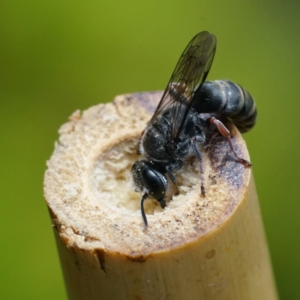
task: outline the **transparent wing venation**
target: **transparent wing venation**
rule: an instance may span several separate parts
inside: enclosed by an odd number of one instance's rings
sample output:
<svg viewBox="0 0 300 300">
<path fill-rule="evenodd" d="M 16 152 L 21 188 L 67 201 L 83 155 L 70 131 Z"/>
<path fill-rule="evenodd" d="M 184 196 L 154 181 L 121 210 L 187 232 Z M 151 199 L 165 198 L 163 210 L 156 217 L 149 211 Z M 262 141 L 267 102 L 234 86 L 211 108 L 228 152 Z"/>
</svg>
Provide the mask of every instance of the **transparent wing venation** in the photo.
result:
<svg viewBox="0 0 300 300">
<path fill-rule="evenodd" d="M 205 30 L 197 34 L 189 43 L 182 54 L 169 81 L 164 93 L 150 122 L 152 122 L 160 115 L 169 110 L 171 114 L 171 131 L 168 137 L 172 143 L 176 140 L 179 135 L 188 112 L 192 104 L 194 94 L 197 88 L 205 81 L 211 66 L 216 50 L 216 37 Z"/>
</svg>

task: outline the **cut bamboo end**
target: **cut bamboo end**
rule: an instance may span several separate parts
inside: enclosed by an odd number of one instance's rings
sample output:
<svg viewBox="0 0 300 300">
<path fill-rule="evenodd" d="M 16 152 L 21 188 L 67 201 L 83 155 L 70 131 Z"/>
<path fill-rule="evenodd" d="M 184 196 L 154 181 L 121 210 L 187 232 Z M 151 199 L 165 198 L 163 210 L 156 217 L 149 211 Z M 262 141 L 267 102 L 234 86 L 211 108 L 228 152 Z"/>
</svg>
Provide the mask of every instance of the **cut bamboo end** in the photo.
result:
<svg viewBox="0 0 300 300">
<path fill-rule="evenodd" d="M 202 150 L 205 175 L 206 197 L 200 197 L 199 162 L 191 158 L 176 175 L 178 183 L 178 194 L 171 188 L 164 211 L 155 200 L 146 200 L 145 206 L 149 227 L 145 228 L 140 211 L 140 194 L 134 191 L 130 170 L 133 163 L 138 159 L 137 150 L 138 139 L 152 115 L 162 94 L 156 92 L 117 96 L 113 103 L 101 104 L 81 113 L 76 111 L 67 123 L 61 127 L 59 141 L 51 158 L 45 175 L 44 192 L 52 219 L 69 298 L 74 299 L 205 299 L 271 300 L 277 299 L 267 247 L 251 170 L 236 162 L 226 141 L 212 129 Z M 237 130 L 233 127 L 231 131 L 235 149 L 242 158 L 250 159 L 245 144 Z"/>
</svg>

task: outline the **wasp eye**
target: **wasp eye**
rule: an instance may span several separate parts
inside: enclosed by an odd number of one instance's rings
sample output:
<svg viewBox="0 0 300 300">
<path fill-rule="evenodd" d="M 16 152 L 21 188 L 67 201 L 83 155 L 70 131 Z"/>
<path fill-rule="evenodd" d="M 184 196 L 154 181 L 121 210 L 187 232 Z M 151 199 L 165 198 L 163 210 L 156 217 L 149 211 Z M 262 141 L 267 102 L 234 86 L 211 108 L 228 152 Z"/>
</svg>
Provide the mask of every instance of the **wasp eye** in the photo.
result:
<svg viewBox="0 0 300 300">
<path fill-rule="evenodd" d="M 146 161 L 138 161 L 134 164 L 132 169 L 133 177 L 136 187 L 141 191 L 147 191 L 148 195 L 160 202 L 163 208 L 165 205 L 164 200 L 166 191 L 168 187 L 168 183 L 166 177 L 154 167 L 154 165 Z"/>
</svg>

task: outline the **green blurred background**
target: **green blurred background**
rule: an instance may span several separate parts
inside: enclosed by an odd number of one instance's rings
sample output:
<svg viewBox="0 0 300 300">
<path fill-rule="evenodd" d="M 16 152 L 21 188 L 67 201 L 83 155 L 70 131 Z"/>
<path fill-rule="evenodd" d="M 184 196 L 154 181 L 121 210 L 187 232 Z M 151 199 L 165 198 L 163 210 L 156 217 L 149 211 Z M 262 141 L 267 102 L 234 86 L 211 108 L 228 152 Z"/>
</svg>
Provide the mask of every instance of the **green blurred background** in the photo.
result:
<svg viewBox="0 0 300 300">
<path fill-rule="evenodd" d="M 0 299 L 67 299 L 51 226 L 42 191 L 45 163 L 52 153 L 58 129 L 77 108 L 83 110 L 98 103 L 112 100 L 115 95 L 130 92 L 164 89 L 182 51 L 191 38 L 199 31 L 207 30 L 217 35 L 219 47 L 208 79 L 230 79 L 239 83 L 251 92 L 256 99 L 259 113 L 258 123 L 254 130 L 245 135 L 250 153 L 277 284 L 281 299 L 300 299 L 300 207 L 298 182 L 300 178 L 298 126 L 300 117 L 299 85 L 300 21 L 300 2 L 288 0 L 282 1 L 255 0 L 201 1 L 190 0 L 180 1 L 145 1 L 137 0 L 104 2 L 100 1 L 74 1 L 2 0 L 0 6 L 0 108 L 1 135 L 0 160 L 1 165 L 0 254 Z"/>
</svg>

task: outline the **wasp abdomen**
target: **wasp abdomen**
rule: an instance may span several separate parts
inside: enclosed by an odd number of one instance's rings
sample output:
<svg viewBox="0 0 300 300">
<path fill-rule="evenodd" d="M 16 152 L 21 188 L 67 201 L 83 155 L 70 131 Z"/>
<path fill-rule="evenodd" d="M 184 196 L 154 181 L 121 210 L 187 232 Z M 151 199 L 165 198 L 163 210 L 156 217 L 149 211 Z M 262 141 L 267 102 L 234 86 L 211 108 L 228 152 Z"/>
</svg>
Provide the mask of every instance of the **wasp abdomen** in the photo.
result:
<svg viewBox="0 0 300 300">
<path fill-rule="evenodd" d="M 231 119 L 241 132 L 245 132 L 251 129 L 255 123 L 257 114 L 255 102 L 250 94 L 243 88 L 239 85 L 229 80 L 218 80 L 214 81 L 208 81 L 203 83 L 200 90 L 195 93 L 196 100 L 193 102 L 193 106 L 199 113 L 215 113 L 226 116 Z"/>
</svg>

